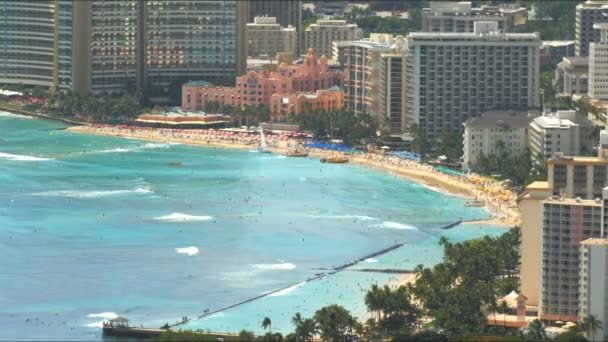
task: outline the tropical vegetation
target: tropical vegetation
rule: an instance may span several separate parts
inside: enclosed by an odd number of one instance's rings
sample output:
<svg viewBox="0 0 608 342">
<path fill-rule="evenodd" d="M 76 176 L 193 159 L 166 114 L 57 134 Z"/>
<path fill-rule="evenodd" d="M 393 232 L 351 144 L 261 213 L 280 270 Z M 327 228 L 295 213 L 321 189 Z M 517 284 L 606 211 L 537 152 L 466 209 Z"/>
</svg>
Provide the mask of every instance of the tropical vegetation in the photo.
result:
<svg viewBox="0 0 608 342">
<path fill-rule="evenodd" d="M 261 341 L 311 341 L 317 337 L 325 341 L 350 341 L 355 336 L 364 341 L 436 341 L 461 340 L 475 337 L 507 335 L 505 328 L 492 330 L 487 323 L 487 314 L 506 310 L 506 304 L 498 303 L 498 299 L 518 287 L 519 228 L 514 228 L 499 237 L 486 237 L 457 243 L 453 243 L 442 237 L 439 243 L 444 249 L 444 259 L 434 267 L 425 267 L 421 265 L 416 268 L 417 278 L 412 284 L 397 287 L 373 285 L 365 294 L 365 304 L 371 317 L 366 321 L 360 322 L 346 309 L 338 305 L 329 305 L 318 310 L 308 319 L 297 312 L 291 319 L 294 328 L 293 332 L 285 336 L 271 332 L 272 322 L 270 317 L 264 317 L 260 326 L 268 333 L 255 339 Z M 524 335 L 508 337 L 514 339 L 518 338 L 541 339 L 546 337 L 543 324 L 539 321 L 532 323 Z M 239 338 L 252 341 L 252 333 L 242 331 Z M 602 327 L 589 318 L 588 331 Z"/>
</svg>

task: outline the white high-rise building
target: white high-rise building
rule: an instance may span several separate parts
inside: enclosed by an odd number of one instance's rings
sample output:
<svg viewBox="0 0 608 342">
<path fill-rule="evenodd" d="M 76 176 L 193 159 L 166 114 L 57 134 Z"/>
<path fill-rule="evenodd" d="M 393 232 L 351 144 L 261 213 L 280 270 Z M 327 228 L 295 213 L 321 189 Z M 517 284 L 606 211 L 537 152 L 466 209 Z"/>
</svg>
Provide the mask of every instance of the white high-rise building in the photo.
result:
<svg viewBox="0 0 608 342">
<path fill-rule="evenodd" d="M 581 320 L 593 315 L 598 321 L 605 322 L 608 318 L 608 280 L 606 276 L 608 273 L 608 239 L 604 238 L 591 238 L 581 242 L 580 253 L 580 309 L 579 316 Z M 595 331 L 589 331 L 585 332 L 588 338 L 593 341 L 608 341 L 608 329 L 604 327 Z"/>
<path fill-rule="evenodd" d="M 332 54 L 333 42 L 357 40 L 363 38 L 362 30 L 355 24 L 349 24 L 344 20 L 319 20 L 315 23 L 310 25 L 305 31 L 305 48 L 307 49 L 311 48 L 320 56 L 325 55 L 329 58 Z"/>
<path fill-rule="evenodd" d="M 555 113 L 544 113 L 543 116 L 536 118 L 530 123 L 528 144 L 534 159 L 537 158 L 540 160 L 544 158 L 549 158 L 556 153 L 560 153 L 563 155 L 576 156 L 581 154 L 580 126 L 576 122 L 576 112 L 569 110 L 567 111 L 559 111 Z"/>
<path fill-rule="evenodd" d="M 591 98 L 597 100 L 608 100 L 608 23 L 594 23 L 593 28 L 600 31 L 600 37 L 599 41 L 589 43 L 589 86 L 588 93 Z"/>
<path fill-rule="evenodd" d="M 474 22 L 475 30 L 471 33 L 438 33 L 418 32 L 410 33 L 407 37 L 407 95 L 406 104 L 408 128 L 415 124 L 424 129 L 430 138 L 436 138 L 443 132 L 461 131 L 463 122 L 484 112 L 496 110 L 525 110 L 539 106 L 539 56 L 541 41 L 538 33 L 498 33 L 496 22 Z"/>
</svg>

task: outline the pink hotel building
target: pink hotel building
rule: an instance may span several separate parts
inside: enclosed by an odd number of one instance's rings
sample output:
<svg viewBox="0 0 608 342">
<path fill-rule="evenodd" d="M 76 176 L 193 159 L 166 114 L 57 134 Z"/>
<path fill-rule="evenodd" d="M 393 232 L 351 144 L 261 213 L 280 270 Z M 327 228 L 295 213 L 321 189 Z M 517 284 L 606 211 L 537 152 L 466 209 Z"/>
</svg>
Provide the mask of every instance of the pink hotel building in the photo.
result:
<svg viewBox="0 0 608 342">
<path fill-rule="evenodd" d="M 244 75 L 236 78 L 236 87 L 215 86 L 203 81 L 190 82 L 182 86 L 182 111 L 204 111 L 207 102 L 217 101 L 221 104 L 238 107 L 251 106 L 266 106 L 270 108 L 273 116 L 273 121 L 285 116 L 287 111 L 300 115 L 302 107 L 305 102 L 310 102 L 312 108 L 331 110 L 341 109 L 343 105 L 343 92 L 334 88 L 331 91 L 316 93 L 336 86 L 341 88 L 343 84 L 343 73 L 339 71 L 329 71 L 326 56 L 317 58 L 313 50 L 309 49 L 302 64 L 296 65 L 281 64 L 276 72 L 272 72 L 265 70 L 251 70 Z M 277 106 L 279 99 L 288 98 L 287 105 Z M 323 104 L 317 104 L 320 100 Z M 271 101 L 274 95 L 275 100 Z"/>
</svg>

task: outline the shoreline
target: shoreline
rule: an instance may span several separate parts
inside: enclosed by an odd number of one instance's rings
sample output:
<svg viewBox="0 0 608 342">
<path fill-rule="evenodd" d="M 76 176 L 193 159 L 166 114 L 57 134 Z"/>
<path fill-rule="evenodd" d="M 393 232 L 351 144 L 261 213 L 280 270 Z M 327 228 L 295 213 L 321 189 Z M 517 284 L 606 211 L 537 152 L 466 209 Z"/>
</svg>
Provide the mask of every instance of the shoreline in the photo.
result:
<svg viewBox="0 0 608 342">
<path fill-rule="evenodd" d="M 476 185 L 457 177 L 434 171 L 431 166 L 411 161 L 400 161 L 398 166 L 390 162 L 388 157 L 373 154 L 357 155 L 347 155 L 351 163 L 371 168 L 397 176 L 428 186 L 432 190 L 473 199 L 479 196 Z M 172 142 L 191 146 L 230 149 L 253 150 L 257 147 L 257 139 L 249 139 L 244 142 L 227 139 L 205 138 L 197 136 L 190 130 L 165 129 L 153 128 L 123 129 L 112 126 L 88 126 L 71 126 L 64 129 L 69 132 L 159 142 Z M 493 217 L 469 221 L 461 224 L 481 224 L 507 226 L 513 226 L 520 225 L 521 221 L 520 213 L 512 203 L 506 203 L 496 197 L 486 195 L 479 198 L 484 201 L 484 205 Z M 270 142 L 269 150 L 277 154 L 286 154 L 289 150 L 289 141 L 278 141 L 274 142 L 272 138 L 267 138 Z M 334 152 L 319 150 L 309 150 L 309 157 L 318 159 L 327 157 Z M 178 136 L 174 135 L 177 130 Z"/>
<path fill-rule="evenodd" d="M 61 118 L 50 115 L 43 113 L 38 113 L 24 110 L 20 109 L 10 108 L 0 104 L 0 111 L 26 116 L 38 119 L 46 120 L 50 121 L 61 122 L 65 124 L 77 126 L 83 125 L 86 123 L 67 119 Z"/>
</svg>

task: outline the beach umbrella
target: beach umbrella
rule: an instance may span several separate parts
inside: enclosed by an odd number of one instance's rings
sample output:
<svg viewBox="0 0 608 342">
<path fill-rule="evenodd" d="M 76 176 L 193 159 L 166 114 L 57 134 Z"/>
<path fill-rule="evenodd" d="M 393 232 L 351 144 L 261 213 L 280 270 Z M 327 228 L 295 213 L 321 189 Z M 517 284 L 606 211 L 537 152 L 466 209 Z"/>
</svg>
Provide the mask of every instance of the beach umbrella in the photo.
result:
<svg viewBox="0 0 608 342">
<path fill-rule="evenodd" d="M 382 146 L 381 149 L 386 150 L 390 149 L 390 147 L 388 146 Z"/>
</svg>

